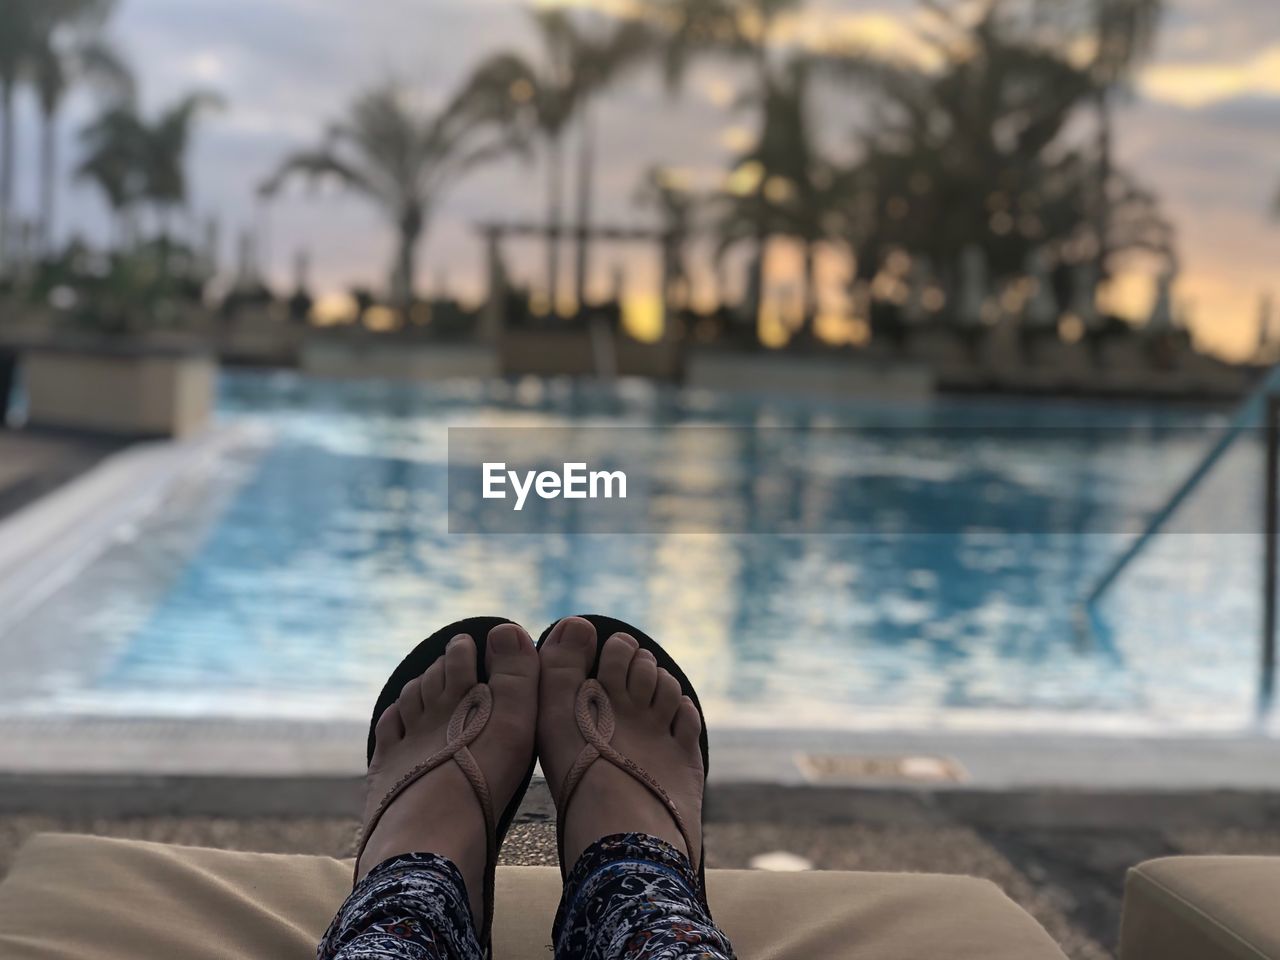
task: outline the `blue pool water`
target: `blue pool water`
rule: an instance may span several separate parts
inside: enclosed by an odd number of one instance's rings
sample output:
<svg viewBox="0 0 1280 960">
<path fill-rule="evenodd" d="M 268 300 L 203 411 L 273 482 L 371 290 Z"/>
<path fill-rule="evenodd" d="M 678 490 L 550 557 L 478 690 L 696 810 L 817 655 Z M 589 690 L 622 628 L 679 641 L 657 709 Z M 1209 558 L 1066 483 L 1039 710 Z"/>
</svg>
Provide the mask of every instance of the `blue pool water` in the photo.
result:
<svg viewBox="0 0 1280 960">
<path fill-rule="evenodd" d="M 222 424 L 249 429 L 256 442 L 195 471 L 179 490 L 10 631 L 8 642 L 39 644 L 50 636 L 94 655 L 41 667 L 24 704 L 29 710 L 361 718 L 392 665 L 413 642 L 449 620 L 476 613 L 510 615 L 536 632 L 558 615 L 604 611 L 636 623 L 667 643 L 699 687 L 712 722 L 820 725 L 984 716 L 1197 718 L 1247 715 L 1253 705 L 1258 615 L 1258 451 L 1248 437 L 1106 598 L 1104 636 L 1083 637 L 1076 628 L 1079 598 L 1206 448 L 1224 417 L 1206 412 L 954 399 L 918 406 L 853 406 L 673 393 L 627 383 L 614 389 L 551 383 L 419 386 L 314 382 L 281 373 L 226 375 L 218 413 Z M 740 481 L 726 486 L 669 470 L 662 498 L 693 510 L 728 499 L 741 515 L 804 514 L 806 534 L 756 533 L 464 535 L 448 533 L 447 426 L 560 426 L 568 424 L 648 426 L 676 437 L 691 424 L 770 429 L 768 454 L 753 448 L 748 429 L 721 433 L 723 461 Z"/>
</svg>

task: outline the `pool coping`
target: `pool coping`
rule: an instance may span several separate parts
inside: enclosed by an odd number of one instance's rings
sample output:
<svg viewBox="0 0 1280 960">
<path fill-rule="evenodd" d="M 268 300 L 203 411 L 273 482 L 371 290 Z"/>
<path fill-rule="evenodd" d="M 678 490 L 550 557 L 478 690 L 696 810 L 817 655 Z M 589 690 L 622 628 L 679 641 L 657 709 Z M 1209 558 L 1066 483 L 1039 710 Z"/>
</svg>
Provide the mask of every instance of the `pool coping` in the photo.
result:
<svg viewBox="0 0 1280 960">
<path fill-rule="evenodd" d="M 113 533 L 124 525 L 141 519 L 157 506 L 176 482 L 197 466 L 263 436 L 263 427 L 245 424 L 217 425 L 189 439 L 139 442 L 106 457 L 84 473 L 0 521 L 0 636 L 98 557 L 111 543 Z"/>
</svg>

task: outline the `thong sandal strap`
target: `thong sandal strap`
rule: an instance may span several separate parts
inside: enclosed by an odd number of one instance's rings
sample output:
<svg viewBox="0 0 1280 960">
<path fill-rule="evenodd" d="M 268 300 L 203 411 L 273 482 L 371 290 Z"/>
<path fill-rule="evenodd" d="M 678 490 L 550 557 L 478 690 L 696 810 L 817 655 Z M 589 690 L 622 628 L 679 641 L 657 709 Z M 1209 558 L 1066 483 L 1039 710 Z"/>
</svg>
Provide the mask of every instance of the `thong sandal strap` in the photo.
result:
<svg viewBox="0 0 1280 960">
<path fill-rule="evenodd" d="M 388 790 L 362 832 L 357 847 L 353 883 L 359 880 L 360 862 L 375 827 L 394 801 L 413 784 L 450 760 L 454 761 L 465 775 L 477 797 L 484 817 L 487 847 L 486 866 L 485 920 L 481 935 L 481 943 L 486 943 L 493 911 L 492 883 L 497 857 L 497 832 L 493 801 L 487 780 L 469 748 L 486 727 L 492 713 L 493 701 L 490 686 L 482 683 L 472 688 L 455 709 L 448 723 L 445 746 L 407 772 Z"/>
<path fill-rule="evenodd" d="M 640 783 L 663 804 L 676 825 L 688 851 L 690 862 L 698 855 L 682 815 L 661 785 L 645 770 L 615 749 L 611 743 L 615 727 L 614 711 L 607 693 L 596 679 L 587 679 L 580 688 L 575 703 L 575 718 L 580 732 L 586 743 L 568 772 L 561 787 L 557 803 L 560 823 L 557 832 L 560 839 L 560 858 L 563 871 L 572 866 L 564 863 L 563 839 L 565 835 L 564 825 L 570 801 L 587 770 L 597 761 L 603 759 L 629 775 Z"/>
</svg>

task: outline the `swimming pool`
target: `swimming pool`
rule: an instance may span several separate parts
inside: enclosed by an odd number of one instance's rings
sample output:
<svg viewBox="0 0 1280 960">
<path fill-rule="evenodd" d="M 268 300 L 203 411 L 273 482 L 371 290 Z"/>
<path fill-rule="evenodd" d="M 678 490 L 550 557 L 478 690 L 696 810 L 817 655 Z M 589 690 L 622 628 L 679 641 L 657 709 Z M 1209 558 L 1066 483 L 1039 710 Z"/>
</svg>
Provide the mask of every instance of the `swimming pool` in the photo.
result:
<svg viewBox="0 0 1280 960">
<path fill-rule="evenodd" d="M 850 406 L 684 393 L 627 383 L 610 387 L 540 381 L 419 386 L 309 381 L 293 374 L 233 373 L 222 378 L 218 420 L 252 438 L 190 468 L 151 512 L 121 527 L 89 564 L 0 633 L 0 647 L 17 667 L 3 696 L 7 712 L 362 719 L 388 671 L 411 644 L 444 622 L 479 612 L 511 616 L 537 632 L 555 616 L 602 611 L 633 621 L 668 643 L 700 688 L 711 723 L 817 726 L 923 722 L 1059 723 L 1074 718 L 1206 723 L 1249 716 L 1256 684 L 1259 537 L 1249 533 L 1260 501 L 1257 445 L 1248 437 L 1106 598 L 1104 637 L 1080 637 L 1077 602 L 1146 516 L 1193 465 L 1224 418 L 1217 413 L 1006 401 L 944 400 L 921 406 Z M 788 444 L 805 445 L 782 500 L 807 515 L 810 532 L 479 535 L 448 533 L 447 426 L 555 427 L 568 424 L 644 426 L 674 435 L 694 424 L 736 428 L 726 438 L 779 430 L 766 456 L 786 458 Z M 764 464 L 749 443 L 729 440 L 725 463 L 748 479 Z M 697 505 L 704 492 L 676 470 L 664 495 Z M 746 482 L 712 494 L 717 503 L 736 496 L 778 499 Z"/>
</svg>

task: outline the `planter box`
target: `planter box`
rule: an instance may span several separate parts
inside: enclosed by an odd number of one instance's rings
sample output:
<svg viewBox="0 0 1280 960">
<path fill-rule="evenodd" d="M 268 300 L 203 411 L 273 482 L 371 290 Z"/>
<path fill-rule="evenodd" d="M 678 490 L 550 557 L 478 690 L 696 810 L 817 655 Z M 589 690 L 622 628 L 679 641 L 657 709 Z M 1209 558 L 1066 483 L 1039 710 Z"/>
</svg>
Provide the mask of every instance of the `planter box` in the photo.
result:
<svg viewBox="0 0 1280 960">
<path fill-rule="evenodd" d="M 116 346 L 100 348 L 50 346 L 25 350 L 22 361 L 28 401 L 28 422 L 34 426 L 138 436 L 182 437 L 199 431 L 209 422 L 214 404 L 217 367 L 209 353 Z"/>
<path fill-rule="evenodd" d="M 501 372 L 507 376 L 531 376 L 589 378 L 632 377 L 679 383 L 683 376 L 684 351 L 681 345 L 672 341 L 641 343 L 604 328 L 564 330 L 506 330 L 500 341 Z"/>
<path fill-rule="evenodd" d="M 217 340 L 219 356 L 225 363 L 267 367 L 298 367 L 301 346 L 306 333 L 305 328 L 267 321 L 260 323 L 239 322 L 219 332 Z"/>
<path fill-rule="evenodd" d="M 589 331 L 583 329 L 561 330 L 508 330 L 503 331 L 499 344 L 500 366 L 504 376 L 580 377 L 599 377 L 596 346 Z"/>
<path fill-rule="evenodd" d="M 498 360 L 494 348 L 484 343 L 452 343 L 417 340 L 391 335 L 332 335 L 315 332 L 308 334 L 301 347 L 300 364 L 302 371 L 311 376 L 336 379 L 378 379 L 404 381 L 438 381 L 461 378 L 485 379 L 498 375 Z"/>
<path fill-rule="evenodd" d="M 930 398 L 936 390 L 933 373 L 922 364 L 901 362 L 888 365 L 845 354 L 838 356 L 809 356 L 778 351 L 765 353 L 736 353 L 711 349 L 695 349 L 689 356 L 685 382 L 689 388 L 728 392 L 755 392 L 784 395 L 811 396 L 829 399 L 883 399 L 916 400 Z"/>
<path fill-rule="evenodd" d="M 675 341 L 660 341 L 653 343 L 642 343 L 620 336 L 616 342 L 618 375 L 625 377 L 637 377 L 671 383 L 680 383 L 684 380 L 685 352 L 683 345 Z"/>
</svg>

